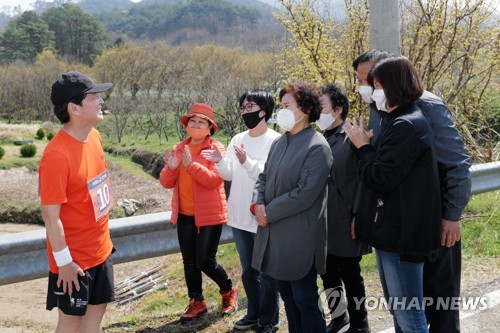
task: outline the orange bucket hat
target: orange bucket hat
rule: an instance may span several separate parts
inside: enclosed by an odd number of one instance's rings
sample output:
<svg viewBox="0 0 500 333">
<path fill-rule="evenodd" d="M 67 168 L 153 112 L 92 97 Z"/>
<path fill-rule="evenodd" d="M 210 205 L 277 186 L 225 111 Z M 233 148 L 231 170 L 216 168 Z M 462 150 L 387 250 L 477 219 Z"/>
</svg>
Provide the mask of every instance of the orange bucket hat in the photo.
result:
<svg viewBox="0 0 500 333">
<path fill-rule="evenodd" d="M 188 123 L 189 118 L 194 117 L 192 116 L 197 116 L 208 120 L 211 124 L 212 125 L 211 134 L 214 134 L 217 129 L 217 125 L 214 120 L 214 114 L 213 110 L 209 105 L 201 103 L 198 103 L 193 105 L 190 109 L 188 114 L 183 116 L 181 119 L 181 122 L 186 128 Z"/>
</svg>

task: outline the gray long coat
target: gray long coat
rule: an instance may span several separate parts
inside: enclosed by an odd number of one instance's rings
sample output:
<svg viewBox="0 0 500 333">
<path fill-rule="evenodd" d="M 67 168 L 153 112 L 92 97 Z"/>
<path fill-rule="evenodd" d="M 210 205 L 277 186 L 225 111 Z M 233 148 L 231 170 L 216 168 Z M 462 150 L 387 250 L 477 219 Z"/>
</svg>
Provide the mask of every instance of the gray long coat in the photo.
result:
<svg viewBox="0 0 500 333">
<path fill-rule="evenodd" d="M 327 235 L 326 212 L 327 189 L 326 187 L 332 162 L 332 156 L 330 148 L 325 138 L 313 129 L 309 127 L 291 136 L 287 133 L 276 139 L 272 146 L 264 169 L 255 185 L 253 203 L 266 204 L 266 213 L 269 224 L 266 228 L 258 227 L 254 248 L 252 267 L 276 279 L 289 281 L 301 279 L 308 273 L 314 263 L 318 274 L 325 274 Z"/>
<path fill-rule="evenodd" d="M 328 187 L 328 202 L 327 206 L 328 216 L 328 254 L 344 257 L 357 257 L 371 252 L 371 248 L 367 245 L 351 238 L 351 232 L 352 210 L 353 207 L 360 177 L 358 169 L 358 163 L 355 153 L 355 148 L 349 139 L 346 140 L 346 136 L 342 129 L 343 122 L 337 127 L 324 133 L 332 152 L 333 160 Z"/>
</svg>

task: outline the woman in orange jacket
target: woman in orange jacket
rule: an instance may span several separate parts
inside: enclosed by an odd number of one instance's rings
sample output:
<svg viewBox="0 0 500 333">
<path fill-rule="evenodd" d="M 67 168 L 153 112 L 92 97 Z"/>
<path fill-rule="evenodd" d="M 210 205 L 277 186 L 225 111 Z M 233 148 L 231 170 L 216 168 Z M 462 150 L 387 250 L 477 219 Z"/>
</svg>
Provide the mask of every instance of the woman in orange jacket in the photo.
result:
<svg viewBox="0 0 500 333">
<path fill-rule="evenodd" d="M 206 313 L 207 309 L 202 290 L 202 271 L 218 284 L 222 298 L 222 315 L 229 315 L 237 310 L 238 293 L 225 271 L 216 261 L 216 254 L 222 230 L 222 225 L 227 222 L 227 206 L 223 180 L 218 174 L 215 164 L 201 157 L 201 151 L 217 149 L 224 152 L 223 145 L 210 137 L 217 129 L 212 108 L 208 105 L 199 103 L 192 106 L 188 114 L 182 117 L 181 122 L 190 136 L 173 147 L 172 151 L 165 151 L 163 158 L 165 165 L 160 174 L 160 183 L 166 188 L 173 188 L 171 223 L 177 224 L 178 239 L 183 259 L 185 276 L 190 302 L 185 312 L 180 319 L 182 323 L 189 322 Z"/>
</svg>

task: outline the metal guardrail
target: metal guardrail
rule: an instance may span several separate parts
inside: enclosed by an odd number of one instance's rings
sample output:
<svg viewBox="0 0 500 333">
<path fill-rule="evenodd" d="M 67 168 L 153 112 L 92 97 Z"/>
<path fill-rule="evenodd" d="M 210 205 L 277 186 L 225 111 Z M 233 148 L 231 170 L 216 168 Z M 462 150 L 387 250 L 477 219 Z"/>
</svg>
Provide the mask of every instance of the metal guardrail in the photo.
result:
<svg viewBox="0 0 500 333">
<path fill-rule="evenodd" d="M 495 190 L 500 189 L 500 161 L 495 161 L 497 162 L 493 162 L 482 164 L 478 164 L 471 166 L 470 170 L 472 179 L 472 183 L 471 190 L 472 194 L 477 194 Z"/>
<path fill-rule="evenodd" d="M 179 252 L 179 246 L 175 228 L 170 222 L 170 211 L 152 214 L 110 220 L 110 228 L 112 240 L 117 251 L 113 255 L 113 263 L 120 263 L 170 254 Z M 0 285 L 13 283 L 35 279 L 47 276 L 48 272 L 48 266 L 46 248 L 46 236 L 45 229 L 18 233 L 0 235 Z M 500 161 L 471 166 L 472 184 L 472 194 L 476 194 L 500 189 Z M 221 238 L 221 243 L 233 242 L 232 233 L 229 227 L 224 226 Z"/>
<path fill-rule="evenodd" d="M 110 220 L 110 231 L 114 246 L 117 251 L 113 255 L 113 262 L 117 264 L 137 260 L 170 254 L 179 252 L 179 245 L 175 227 L 170 222 L 170 212 L 157 213 Z M 48 276 L 48 267 L 46 243 L 46 230 L 39 230 L 0 235 L 0 285 L 25 281 Z M 221 243 L 233 242 L 232 233 L 229 227 L 224 226 L 221 237 Z"/>
</svg>

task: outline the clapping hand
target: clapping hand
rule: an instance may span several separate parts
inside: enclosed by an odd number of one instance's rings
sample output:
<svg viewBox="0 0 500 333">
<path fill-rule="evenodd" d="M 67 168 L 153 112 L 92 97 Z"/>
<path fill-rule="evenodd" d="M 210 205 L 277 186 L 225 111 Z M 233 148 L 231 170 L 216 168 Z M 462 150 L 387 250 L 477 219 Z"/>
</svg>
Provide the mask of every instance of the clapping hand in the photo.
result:
<svg viewBox="0 0 500 333">
<path fill-rule="evenodd" d="M 191 153 L 190 148 L 186 146 L 184 149 L 183 155 L 182 162 L 185 168 L 187 168 L 192 162 L 192 157 Z"/>
<path fill-rule="evenodd" d="M 235 154 L 238 159 L 240 163 L 240 164 L 244 164 L 247 158 L 246 152 L 242 143 L 241 146 L 242 147 L 239 147 L 235 145 L 233 146 L 234 148 Z"/>
<path fill-rule="evenodd" d="M 347 118 L 343 126 L 343 129 L 347 136 L 357 149 L 361 148 L 360 147 L 370 143 L 370 139 L 373 137 L 373 130 L 366 131 L 364 127 L 364 122 L 361 116 L 359 120 L 359 126 L 358 124 L 357 119 L 353 118 L 352 124 Z"/>
<path fill-rule="evenodd" d="M 163 156 L 163 160 L 168 167 L 172 170 L 174 170 L 178 168 L 179 164 L 179 162 L 175 153 L 176 152 L 166 150 Z"/>
<path fill-rule="evenodd" d="M 214 150 L 202 150 L 201 152 L 201 156 L 207 160 L 211 162 L 216 163 L 220 162 L 222 159 L 222 154 L 218 148 L 216 146 Z"/>
</svg>

